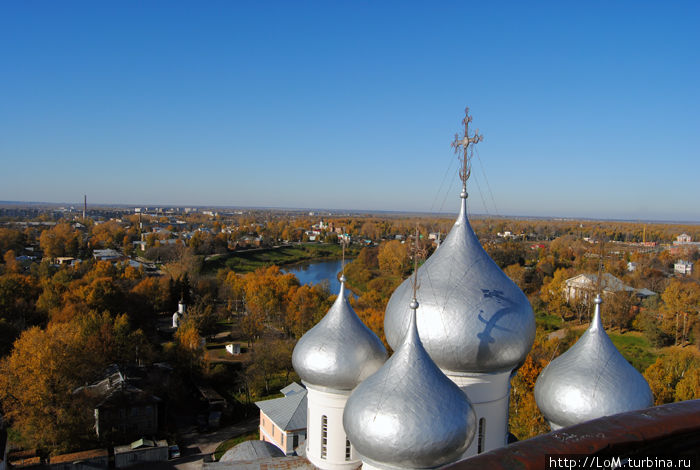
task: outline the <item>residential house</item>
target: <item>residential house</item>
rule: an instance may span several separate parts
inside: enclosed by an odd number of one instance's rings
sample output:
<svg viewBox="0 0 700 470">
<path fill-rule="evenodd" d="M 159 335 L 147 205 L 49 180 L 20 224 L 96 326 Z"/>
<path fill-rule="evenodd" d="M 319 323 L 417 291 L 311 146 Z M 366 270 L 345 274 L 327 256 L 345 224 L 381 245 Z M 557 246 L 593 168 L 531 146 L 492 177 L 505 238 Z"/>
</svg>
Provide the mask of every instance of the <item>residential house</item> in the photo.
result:
<svg viewBox="0 0 700 470">
<path fill-rule="evenodd" d="M 94 249 L 93 252 L 93 256 L 95 260 L 102 260 L 109 261 L 121 259 L 122 255 L 117 251 L 113 249 Z"/>
<path fill-rule="evenodd" d="M 260 410 L 260 422 L 259 427 L 260 439 L 275 445 L 287 455 L 293 455 L 296 447 L 306 440 L 307 416 L 307 390 L 297 383 L 293 383 L 281 390 L 285 397 L 256 402 L 256 404 Z"/>
<path fill-rule="evenodd" d="M 95 432 L 99 438 L 114 439 L 124 439 L 135 438 L 139 436 L 156 434 L 158 430 L 161 399 L 154 395 L 134 385 L 135 380 L 125 376 L 117 365 L 112 365 L 106 370 L 104 378 L 92 384 L 76 389 L 73 393 L 83 393 L 94 401 Z"/>
</svg>

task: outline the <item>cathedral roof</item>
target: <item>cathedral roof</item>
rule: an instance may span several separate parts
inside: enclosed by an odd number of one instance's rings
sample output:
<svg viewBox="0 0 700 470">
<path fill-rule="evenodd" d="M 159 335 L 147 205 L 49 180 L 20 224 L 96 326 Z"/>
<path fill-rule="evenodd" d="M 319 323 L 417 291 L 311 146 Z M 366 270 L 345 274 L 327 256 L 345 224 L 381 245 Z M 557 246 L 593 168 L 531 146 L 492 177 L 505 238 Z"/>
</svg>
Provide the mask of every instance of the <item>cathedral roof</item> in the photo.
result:
<svg viewBox="0 0 700 470">
<path fill-rule="evenodd" d="M 535 332 L 534 314 L 527 298 L 485 252 L 469 223 L 466 211 L 466 190 L 462 194 L 461 211 L 451 231 L 435 252 L 418 270 L 418 281 L 421 287 L 421 307 L 417 319 L 418 330 L 424 346 L 434 361 L 443 371 L 461 373 L 485 373 L 512 370 L 524 361 L 533 344 Z M 410 280 L 406 280 L 394 292 L 387 306 L 384 325 L 387 339 L 392 349 L 399 346 L 409 324 L 409 303 L 412 294 Z"/>
<path fill-rule="evenodd" d="M 589 327 L 579 340 L 567 351 L 552 361 L 542 372 L 537 380 L 534 391 L 537 405 L 554 430 L 600 417 L 649 407 L 653 405 L 653 396 L 646 380 L 619 352 L 606 333 L 602 324 L 600 314 L 601 297 L 597 296 L 595 300 L 595 313 Z"/>
<path fill-rule="evenodd" d="M 331 389 L 349 391 L 381 367 L 387 356 L 386 350 L 377 336 L 363 324 L 345 298 L 345 279 L 343 275 L 338 297 L 323 319 L 300 339 L 294 349 L 292 357 L 293 366 L 304 383 Z"/>
<path fill-rule="evenodd" d="M 435 467 L 457 460 L 474 437 L 476 417 L 471 404 L 464 393 L 440 371 L 423 347 L 416 328 L 415 311 L 418 303 L 414 300 L 408 318 L 407 333 L 402 339 L 402 343 L 382 368 L 359 385 L 349 397 L 343 414 L 343 424 L 349 440 L 365 460 L 384 466 L 407 468 L 422 468 Z"/>
</svg>

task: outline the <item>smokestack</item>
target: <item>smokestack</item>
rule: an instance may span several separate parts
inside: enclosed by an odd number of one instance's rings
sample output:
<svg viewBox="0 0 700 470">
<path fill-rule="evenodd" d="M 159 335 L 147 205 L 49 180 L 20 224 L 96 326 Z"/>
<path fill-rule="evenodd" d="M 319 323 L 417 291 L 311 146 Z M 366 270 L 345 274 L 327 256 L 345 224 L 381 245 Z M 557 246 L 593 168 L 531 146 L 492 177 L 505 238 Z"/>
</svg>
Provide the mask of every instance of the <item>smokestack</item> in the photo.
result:
<svg viewBox="0 0 700 470">
<path fill-rule="evenodd" d="M 83 217 L 83 222 L 86 218 L 87 200 L 87 196 L 85 195 L 84 195 L 84 200 Z"/>
</svg>

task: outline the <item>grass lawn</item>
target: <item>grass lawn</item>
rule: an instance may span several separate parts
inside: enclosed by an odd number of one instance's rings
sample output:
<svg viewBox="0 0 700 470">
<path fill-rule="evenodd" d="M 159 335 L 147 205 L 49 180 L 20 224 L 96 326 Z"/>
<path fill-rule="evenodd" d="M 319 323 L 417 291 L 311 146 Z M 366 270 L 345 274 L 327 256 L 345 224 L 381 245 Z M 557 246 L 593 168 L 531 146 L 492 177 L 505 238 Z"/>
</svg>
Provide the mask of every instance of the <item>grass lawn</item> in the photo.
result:
<svg viewBox="0 0 700 470">
<path fill-rule="evenodd" d="M 623 334 L 607 332 L 614 344 L 621 353 L 638 371 L 642 372 L 657 360 L 657 355 L 655 350 L 641 333 L 637 332 L 628 332 Z"/>
<path fill-rule="evenodd" d="M 217 447 L 214 453 L 214 457 L 216 461 L 220 460 L 224 453 L 235 446 L 245 441 L 252 440 L 259 440 L 259 431 L 254 431 L 254 432 L 236 437 L 223 442 Z"/>
<path fill-rule="evenodd" d="M 274 265 L 278 266 L 312 260 L 340 258 L 341 254 L 341 246 L 337 244 L 328 244 L 311 243 L 307 244 L 292 245 L 276 248 L 267 248 L 236 252 L 211 258 L 205 262 L 203 272 L 214 273 L 219 269 L 226 268 L 233 270 L 238 273 L 244 273 L 251 272 L 259 268 Z M 350 250 L 346 255 L 350 256 Z"/>
<path fill-rule="evenodd" d="M 557 330 L 561 328 L 563 323 L 561 317 L 556 315 L 552 315 L 542 312 L 537 312 L 535 316 L 536 324 L 542 327 L 547 331 L 552 331 Z"/>
</svg>

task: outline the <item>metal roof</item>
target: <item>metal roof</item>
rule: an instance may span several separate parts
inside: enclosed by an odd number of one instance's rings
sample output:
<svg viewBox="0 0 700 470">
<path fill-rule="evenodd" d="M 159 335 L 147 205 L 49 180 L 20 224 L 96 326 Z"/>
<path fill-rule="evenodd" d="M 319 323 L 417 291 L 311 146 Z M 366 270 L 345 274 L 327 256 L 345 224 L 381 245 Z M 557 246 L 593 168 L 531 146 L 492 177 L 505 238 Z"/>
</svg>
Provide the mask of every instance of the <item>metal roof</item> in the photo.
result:
<svg viewBox="0 0 700 470">
<path fill-rule="evenodd" d="M 572 425 L 600 417 L 653 406 L 653 396 L 648 384 L 642 375 L 621 355 L 604 330 L 600 316 L 600 306 L 602 299 L 597 295 L 594 316 L 588 329 L 578 341 L 567 351 L 555 359 L 542 371 L 535 385 L 534 394 L 538 407 L 553 429 Z"/>
<path fill-rule="evenodd" d="M 463 193 L 460 213 L 445 240 L 417 271 L 421 307 L 417 313 L 417 324 L 422 343 L 433 360 L 444 371 L 455 373 L 490 373 L 512 370 L 524 361 L 532 346 L 535 335 L 535 318 L 528 299 L 513 281 L 509 279 L 484 250 L 469 223 L 467 216 L 466 193 Z M 396 349 L 401 343 L 409 322 L 409 302 L 413 295 L 411 281 L 407 279 L 395 290 L 387 305 L 384 323 L 386 338 L 391 347 Z"/>
<path fill-rule="evenodd" d="M 352 390 L 361 382 L 379 369 L 386 360 L 387 353 L 381 341 L 357 316 L 345 297 L 345 278 L 341 276 L 341 286 L 337 299 L 322 320 L 304 335 L 295 346 L 292 356 L 293 367 L 304 383 L 335 390 Z"/>
<path fill-rule="evenodd" d="M 303 429 L 307 428 L 307 392 L 305 388 L 304 390 L 296 393 L 290 394 L 284 397 L 269 400 L 259 401 L 255 403 L 260 409 L 276 426 L 285 431 Z"/>
<path fill-rule="evenodd" d="M 400 468 L 432 468 L 457 460 L 473 439 L 476 425 L 476 417 L 470 402 L 460 388 L 445 375 L 432 360 L 422 345 L 416 327 L 415 309 L 418 305 L 414 298 L 411 304 L 408 328 L 401 345 L 381 369 L 357 386 L 347 401 L 343 416 L 343 425 L 348 438 L 365 462 L 374 466 Z"/>
<path fill-rule="evenodd" d="M 268 442 L 260 440 L 249 440 L 239 444 L 230 449 L 221 457 L 220 462 L 233 462 L 240 461 L 255 460 L 267 458 L 284 457 L 285 455 L 278 447 Z"/>
<path fill-rule="evenodd" d="M 280 391 L 283 395 L 288 396 L 295 393 L 301 392 L 306 390 L 305 388 L 296 382 L 292 382 L 292 383 L 281 389 Z"/>
</svg>

